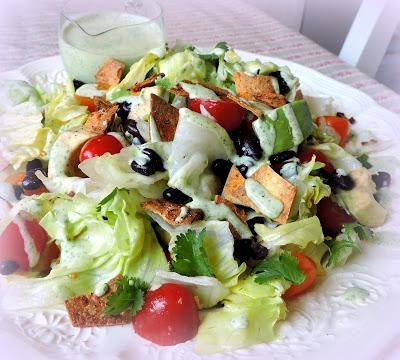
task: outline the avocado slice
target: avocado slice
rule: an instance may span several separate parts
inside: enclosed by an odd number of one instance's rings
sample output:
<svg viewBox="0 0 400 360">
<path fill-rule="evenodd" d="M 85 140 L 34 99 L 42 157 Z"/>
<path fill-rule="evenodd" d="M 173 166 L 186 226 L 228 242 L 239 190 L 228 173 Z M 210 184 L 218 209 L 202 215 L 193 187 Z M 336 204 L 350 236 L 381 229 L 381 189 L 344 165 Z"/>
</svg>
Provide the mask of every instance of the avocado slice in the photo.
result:
<svg viewBox="0 0 400 360">
<path fill-rule="evenodd" d="M 377 227 L 383 225 L 388 215 L 387 210 L 378 203 L 373 196 L 376 191 L 375 185 L 368 170 L 364 168 L 351 171 L 349 174 L 355 183 L 355 187 L 349 191 L 339 190 L 338 195 L 339 199 L 341 199 L 352 216 L 354 216 L 360 224 L 370 227 Z"/>
</svg>

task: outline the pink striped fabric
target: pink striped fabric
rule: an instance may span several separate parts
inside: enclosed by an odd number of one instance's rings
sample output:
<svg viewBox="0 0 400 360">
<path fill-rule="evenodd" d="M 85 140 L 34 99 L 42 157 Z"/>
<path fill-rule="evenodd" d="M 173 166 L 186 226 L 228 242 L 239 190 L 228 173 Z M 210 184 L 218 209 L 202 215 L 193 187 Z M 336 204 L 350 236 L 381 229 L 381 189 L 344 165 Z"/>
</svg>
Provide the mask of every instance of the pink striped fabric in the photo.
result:
<svg viewBox="0 0 400 360">
<path fill-rule="evenodd" d="M 179 39 L 198 45 L 209 46 L 223 40 L 239 49 L 279 57 L 300 63 L 363 91 L 372 97 L 383 106 L 400 114 L 400 96 L 386 87 L 345 63 L 336 56 L 300 34 L 287 28 L 267 14 L 248 4 L 243 0 L 230 0 L 199 1 L 189 0 L 159 0 L 164 9 L 166 30 L 170 40 Z M 55 0 L 40 0 L 34 1 L 14 0 L 6 4 L 0 12 L 0 71 L 10 70 L 30 61 L 43 57 L 57 54 L 57 40 L 58 8 Z"/>
</svg>

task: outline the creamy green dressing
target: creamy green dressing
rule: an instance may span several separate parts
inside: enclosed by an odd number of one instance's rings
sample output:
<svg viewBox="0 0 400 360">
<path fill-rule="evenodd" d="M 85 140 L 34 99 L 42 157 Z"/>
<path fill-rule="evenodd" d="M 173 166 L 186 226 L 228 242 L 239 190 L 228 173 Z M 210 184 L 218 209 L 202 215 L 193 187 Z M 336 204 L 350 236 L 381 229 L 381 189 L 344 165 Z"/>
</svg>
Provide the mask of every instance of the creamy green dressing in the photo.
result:
<svg viewBox="0 0 400 360">
<path fill-rule="evenodd" d="M 268 158 L 269 156 L 273 154 L 273 151 L 275 143 L 276 135 L 275 128 L 268 122 L 262 119 L 258 119 L 252 123 L 253 128 L 260 142 L 260 145 L 264 152 L 264 156 Z"/>
<path fill-rule="evenodd" d="M 202 209 L 205 215 L 205 221 L 210 219 L 215 220 L 225 220 L 229 221 L 241 237 L 242 238 L 249 238 L 253 235 L 247 225 L 248 224 L 243 223 L 229 207 L 223 203 L 217 204 L 215 202 L 194 197 L 192 202 L 187 205 L 193 208 L 198 208 Z"/>
<path fill-rule="evenodd" d="M 282 111 L 284 112 L 286 118 L 291 129 L 292 134 L 293 142 L 295 145 L 299 145 L 304 139 L 304 137 L 300 127 L 297 119 L 290 104 L 288 104 L 282 107 Z"/>
<path fill-rule="evenodd" d="M 358 303 L 366 301 L 366 300 L 369 296 L 370 295 L 368 291 L 362 288 L 354 286 L 347 289 L 344 293 L 344 298 L 348 301 L 352 303 Z"/>
<path fill-rule="evenodd" d="M 151 21 L 144 17 L 127 13 L 117 12 L 96 12 L 98 13 L 83 14 L 76 16 L 74 19 L 87 33 L 74 23 L 66 21 L 60 32 L 59 39 L 59 46 L 65 67 L 70 77 L 76 79 L 89 83 L 95 83 L 94 76 L 96 72 L 109 56 L 122 62 L 128 67 L 143 56 L 150 50 L 164 47 L 165 39 L 162 31 L 160 27 L 155 21 Z"/>
<path fill-rule="evenodd" d="M 102 283 L 98 285 L 97 285 L 95 289 L 94 294 L 98 297 L 100 297 L 106 294 L 109 289 L 109 285 L 106 283 Z"/>
<path fill-rule="evenodd" d="M 203 86 L 196 84 L 191 84 L 183 82 L 179 83 L 183 89 L 184 90 L 189 94 L 189 98 L 192 99 L 197 99 L 195 98 L 202 99 L 217 100 L 221 99 L 215 94 L 215 92 Z"/>
<path fill-rule="evenodd" d="M 245 190 L 247 195 L 252 202 L 257 206 L 261 213 L 265 214 L 268 218 L 275 218 L 279 216 L 283 209 L 283 204 L 280 200 L 276 198 L 266 189 L 259 183 L 255 179 L 248 178 L 245 182 Z"/>
</svg>

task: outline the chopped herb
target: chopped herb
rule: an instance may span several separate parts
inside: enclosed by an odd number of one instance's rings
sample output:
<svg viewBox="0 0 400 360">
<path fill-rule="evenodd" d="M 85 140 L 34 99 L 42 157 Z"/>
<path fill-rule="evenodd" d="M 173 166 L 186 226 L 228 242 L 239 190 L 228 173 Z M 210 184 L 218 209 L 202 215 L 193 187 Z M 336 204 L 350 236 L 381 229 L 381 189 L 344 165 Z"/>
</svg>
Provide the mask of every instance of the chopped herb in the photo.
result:
<svg viewBox="0 0 400 360">
<path fill-rule="evenodd" d="M 163 77 L 163 78 L 160 76 L 156 79 L 155 84 L 155 85 L 160 86 L 166 89 L 170 89 L 172 87 L 172 83 L 171 82 L 167 77 Z"/>
<path fill-rule="evenodd" d="M 255 282 L 260 284 L 264 284 L 276 278 L 280 278 L 281 277 L 295 284 L 301 284 L 305 279 L 305 275 L 303 271 L 298 266 L 298 260 L 292 255 L 286 251 L 279 254 L 275 255 L 259 263 L 253 270 L 253 274 L 256 274 Z"/>
<path fill-rule="evenodd" d="M 369 160 L 369 156 L 366 154 L 364 154 L 360 156 L 356 159 L 361 162 L 362 166 L 367 169 L 368 169 L 372 168 L 372 164 L 367 160 Z"/>
<path fill-rule="evenodd" d="M 204 241 L 206 233 L 204 228 L 199 234 L 192 230 L 188 230 L 185 234 L 178 235 L 172 252 L 175 256 L 175 260 L 171 264 L 171 269 L 180 274 L 186 276 L 214 276 L 207 254 L 204 248 Z"/>
<path fill-rule="evenodd" d="M 103 312 L 106 315 L 116 316 L 128 310 L 134 316 L 142 307 L 144 303 L 145 292 L 149 290 L 149 285 L 145 282 L 137 278 L 125 276 L 122 278 L 116 280 L 117 290 L 108 297 L 106 306 Z"/>
</svg>

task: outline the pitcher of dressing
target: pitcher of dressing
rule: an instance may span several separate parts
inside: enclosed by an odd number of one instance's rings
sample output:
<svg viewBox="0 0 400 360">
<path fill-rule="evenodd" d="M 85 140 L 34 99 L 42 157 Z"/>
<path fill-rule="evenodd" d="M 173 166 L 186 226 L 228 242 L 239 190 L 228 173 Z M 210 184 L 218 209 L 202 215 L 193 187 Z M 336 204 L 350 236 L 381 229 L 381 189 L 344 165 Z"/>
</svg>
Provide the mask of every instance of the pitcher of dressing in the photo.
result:
<svg viewBox="0 0 400 360">
<path fill-rule="evenodd" d="M 66 71 L 71 78 L 87 83 L 94 83 L 96 72 L 109 56 L 124 63 L 128 72 L 130 65 L 142 57 L 150 50 L 158 50 L 164 47 L 165 39 L 162 10 L 159 4 L 151 0 L 142 1 L 138 0 L 65 0 L 61 10 L 59 36 L 59 48 Z"/>
</svg>

